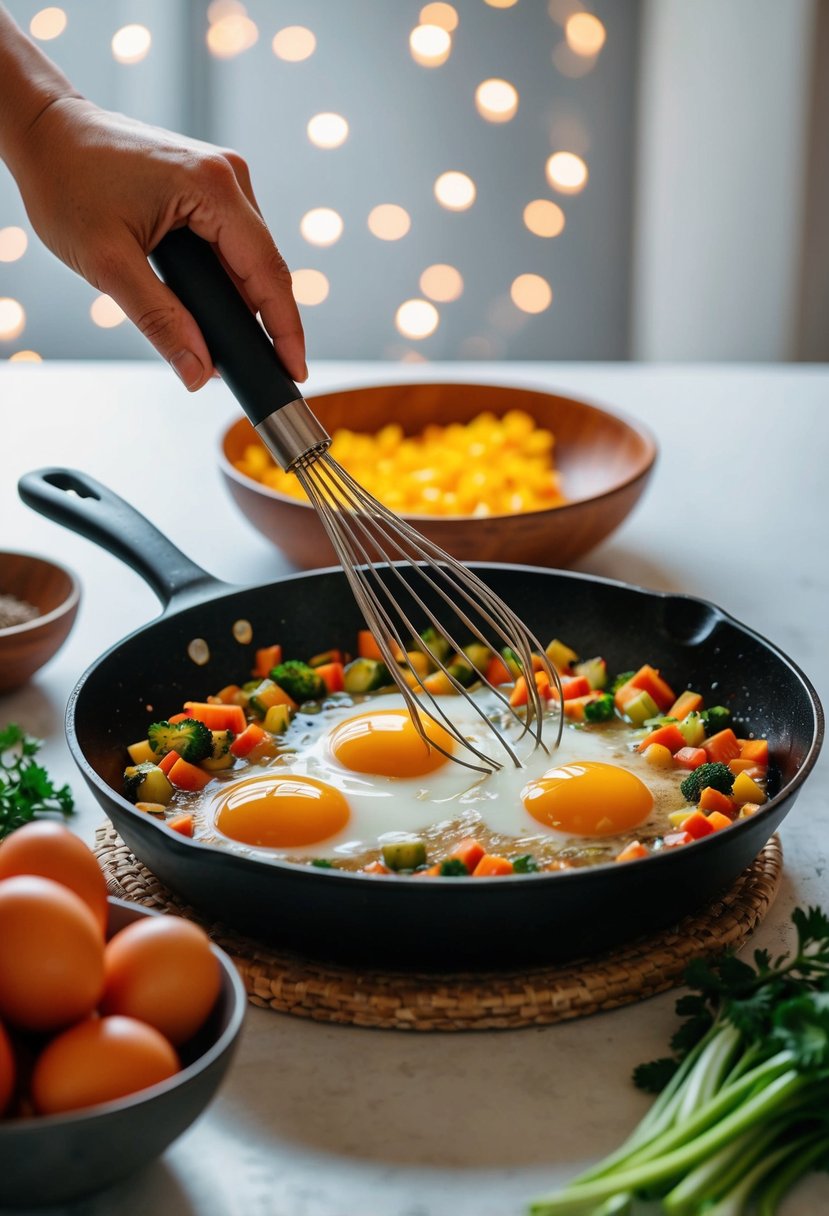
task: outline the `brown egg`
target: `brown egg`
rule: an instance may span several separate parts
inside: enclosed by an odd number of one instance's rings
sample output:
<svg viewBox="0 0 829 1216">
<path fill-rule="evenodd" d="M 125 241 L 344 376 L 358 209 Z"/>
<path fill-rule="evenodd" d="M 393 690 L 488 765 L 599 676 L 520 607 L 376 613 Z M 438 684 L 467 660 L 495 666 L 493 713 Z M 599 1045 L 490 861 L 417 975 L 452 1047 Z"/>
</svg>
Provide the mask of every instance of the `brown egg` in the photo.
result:
<svg viewBox="0 0 829 1216">
<path fill-rule="evenodd" d="M 104 978 L 104 945 L 99 925 L 88 906 L 73 892 L 50 879 L 33 876 L 16 876 L 0 881 L 0 1016 L 14 1026 L 33 1031 L 51 1031 L 59 1029 L 89 1015 L 100 1000 Z"/>
<path fill-rule="evenodd" d="M 63 825 L 53 821 L 40 820 L 28 824 L 16 830 L 0 844 L 0 880 L 17 875 L 36 875 L 50 879 L 71 889 L 89 906 L 104 933 L 108 915 L 106 882 L 93 852 L 79 837 Z"/>
<path fill-rule="evenodd" d="M 105 1014 L 122 1014 L 139 1019 L 155 1027 L 173 1043 L 179 1045 L 190 1039 L 205 1021 L 215 1002 L 220 988 L 220 968 L 204 930 L 176 916 L 154 916 L 133 922 L 115 935 L 105 948 L 105 987 L 100 1009 Z"/>
<path fill-rule="evenodd" d="M 116 1100 L 165 1080 L 176 1073 L 180 1066 L 175 1050 L 157 1030 L 131 1017 L 88 1018 L 60 1034 L 47 1045 L 37 1060 L 31 1082 L 32 1097 L 38 1114 L 54 1114 Z"/>
<path fill-rule="evenodd" d="M 0 1117 L 4 1114 L 9 1107 L 15 1087 L 15 1080 L 16 1070 L 13 1049 L 9 1036 L 0 1022 Z"/>
</svg>

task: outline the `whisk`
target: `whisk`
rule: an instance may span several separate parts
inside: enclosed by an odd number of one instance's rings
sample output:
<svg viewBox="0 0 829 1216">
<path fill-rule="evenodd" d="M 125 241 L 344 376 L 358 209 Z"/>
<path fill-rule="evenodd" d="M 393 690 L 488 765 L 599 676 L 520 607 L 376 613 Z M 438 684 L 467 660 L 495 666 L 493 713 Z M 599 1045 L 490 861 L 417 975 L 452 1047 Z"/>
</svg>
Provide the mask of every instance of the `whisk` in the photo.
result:
<svg viewBox="0 0 829 1216">
<path fill-rule="evenodd" d="M 508 762 L 521 767 L 518 742 L 529 733 L 533 748 L 548 748 L 542 736 L 545 702 L 534 673 L 542 668 L 557 694 L 559 708 L 563 703 L 560 676 L 538 641 L 513 610 L 474 573 L 373 497 L 329 454 L 331 439 L 285 372 L 266 333 L 251 312 L 210 245 L 185 227 L 168 233 L 150 256 L 160 275 L 196 318 L 217 368 L 280 467 L 295 474 L 323 524 L 369 630 L 424 742 L 463 766 L 487 774 Z M 526 713 L 519 713 L 501 687 L 491 684 L 479 666 L 466 659 L 478 680 L 493 693 L 498 705 L 517 721 L 521 729 L 514 740 L 492 720 L 491 711 L 470 693 L 446 657 L 464 650 L 445 621 L 449 613 L 475 639 L 488 647 L 499 642 L 512 652 L 527 682 Z M 451 698 L 434 696 L 420 681 L 408 657 L 416 647 L 482 718 L 496 747 L 494 755 L 475 744 L 451 718 Z M 444 748 L 429 732 L 423 716 L 444 727 L 459 748 Z M 416 615 L 426 619 L 436 633 L 432 635 L 414 620 Z M 559 712 L 554 747 L 560 742 L 563 720 Z M 441 638 L 450 648 L 431 641 L 431 635 Z"/>
</svg>

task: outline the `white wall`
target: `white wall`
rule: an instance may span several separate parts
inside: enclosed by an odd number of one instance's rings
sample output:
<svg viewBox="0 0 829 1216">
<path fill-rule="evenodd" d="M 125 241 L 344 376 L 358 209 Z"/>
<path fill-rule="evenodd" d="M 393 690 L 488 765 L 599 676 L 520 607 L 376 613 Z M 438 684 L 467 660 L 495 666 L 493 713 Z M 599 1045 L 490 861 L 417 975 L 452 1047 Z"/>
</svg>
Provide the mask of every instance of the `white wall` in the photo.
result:
<svg viewBox="0 0 829 1216">
<path fill-rule="evenodd" d="M 816 0 L 645 0 L 643 9 L 631 357 L 648 360 L 782 360 L 794 357 L 800 269 L 800 234 L 804 205 L 805 155 Z"/>
</svg>

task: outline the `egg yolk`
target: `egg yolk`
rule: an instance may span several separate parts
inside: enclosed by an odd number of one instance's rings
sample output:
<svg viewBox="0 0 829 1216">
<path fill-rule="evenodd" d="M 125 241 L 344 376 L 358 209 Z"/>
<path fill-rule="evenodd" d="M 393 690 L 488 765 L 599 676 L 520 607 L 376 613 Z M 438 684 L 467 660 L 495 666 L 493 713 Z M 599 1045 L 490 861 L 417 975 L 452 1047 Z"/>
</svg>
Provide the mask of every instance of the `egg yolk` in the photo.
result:
<svg viewBox="0 0 829 1216">
<path fill-rule="evenodd" d="M 403 778 L 424 775 L 432 772 L 448 762 L 447 756 L 425 742 L 405 710 L 379 710 L 351 718 L 333 729 L 329 738 L 332 754 L 342 766 L 352 771 L 375 775 Z M 452 754 L 456 741 L 449 732 L 431 719 L 423 718 L 422 723 L 428 739 Z"/>
<path fill-rule="evenodd" d="M 223 835 L 245 844 L 274 848 L 281 848 L 316 844 L 340 832 L 348 822 L 350 814 L 348 802 L 339 790 L 308 777 L 266 775 L 235 783 L 224 796 L 215 816 L 216 827 Z"/>
<path fill-rule="evenodd" d="M 606 763 L 590 761 L 577 761 L 550 770 L 541 777 L 528 783 L 522 791 L 521 798 L 528 813 L 544 826 L 576 835 L 597 837 L 615 835 L 639 825 L 649 814 L 653 805 L 653 797 L 649 789 L 637 776 L 625 769 Z"/>
</svg>

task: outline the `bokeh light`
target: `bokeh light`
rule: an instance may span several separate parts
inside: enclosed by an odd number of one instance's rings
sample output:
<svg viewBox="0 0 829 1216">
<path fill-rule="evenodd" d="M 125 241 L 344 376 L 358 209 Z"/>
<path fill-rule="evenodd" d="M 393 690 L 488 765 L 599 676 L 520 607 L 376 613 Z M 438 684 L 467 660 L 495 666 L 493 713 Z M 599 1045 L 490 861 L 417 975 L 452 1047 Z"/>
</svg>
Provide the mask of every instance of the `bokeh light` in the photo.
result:
<svg viewBox="0 0 829 1216">
<path fill-rule="evenodd" d="M 491 7 L 499 9 L 505 9 L 513 7 L 518 3 L 518 0 L 484 0 Z"/>
<path fill-rule="evenodd" d="M 342 218 L 335 210 L 328 208 L 314 208 L 304 214 L 300 222 L 300 231 L 305 240 L 309 243 L 318 246 L 329 246 L 335 243 L 342 234 L 344 226 Z"/>
<path fill-rule="evenodd" d="M 568 19 L 575 13 L 584 11 L 584 6 L 580 0 L 548 0 L 548 12 L 551 20 L 564 27 Z"/>
<path fill-rule="evenodd" d="M 20 363 L 41 363 L 43 360 L 41 355 L 37 352 L 33 350 L 20 350 L 9 356 L 9 362 Z"/>
<path fill-rule="evenodd" d="M 368 227 L 371 233 L 376 237 L 383 240 L 392 241 L 400 239 L 408 233 L 411 227 L 411 219 L 408 212 L 401 206 L 394 204 L 380 204 L 372 209 L 368 217 Z"/>
<path fill-rule="evenodd" d="M 462 274 L 454 267 L 448 264 L 438 263 L 428 267 L 422 272 L 419 282 L 420 288 L 424 295 L 437 302 L 450 302 L 459 298 L 463 292 L 464 284 Z"/>
<path fill-rule="evenodd" d="M 206 39 L 208 48 L 215 57 L 223 59 L 233 58 L 249 49 L 257 42 L 259 34 L 258 27 L 243 11 L 232 11 L 216 20 L 208 29 Z"/>
<path fill-rule="evenodd" d="M 409 40 L 410 50 L 413 58 L 419 65 L 430 68 L 439 66 L 446 62 L 451 51 L 451 38 L 448 32 L 442 26 L 425 24 L 418 26 L 411 31 Z"/>
<path fill-rule="evenodd" d="M 560 192 L 571 194 L 580 192 L 584 187 L 588 178 L 588 169 L 585 160 L 573 153 L 560 151 L 550 156 L 546 164 L 546 172 L 548 180 L 552 186 Z"/>
<path fill-rule="evenodd" d="M 416 340 L 424 339 L 434 333 L 439 323 L 439 313 L 431 302 L 421 299 L 410 299 L 402 304 L 397 310 L 395 317 L 395 323 L 398 330 L 404 337 Z"/>
<path fill-rule="evenodd" d="M 517 308 L 526 313 L 536 314 L 544 311 L 551 305 L 553 294 L 550 285 L 544 277 L 531 273 L 518 275 L 512 283 L 510 289 L 510 297 Z"/>
<path fill-rule="evenodd" d="M 146 57 L 151 47 L 152 37 L 149 29 L 145 26 L 138 24 L 130 24 L 120 28 L 113 36 L 111 42 L 112 54 L 116 61 L 123 64 L 131 64 L 138 63 Z"/>
<path fill-rule="evenodd" d="M 207 19 L 209 24 L 213 24 L 230 15 L 246 15 L 246 6 L 238 0 L 212 0 L 207 9 Z"/>
<path fill-rule="evenodd" d="M 563 230 L 565 226 L 565 215 L 561 208 L 555 203 L 549 200 L 541 199 L 536 199 L 527 204 L 523 213 L 524 222 L 529 231 L 540 237 L 551 238 L 558 236 Z"/>
<path fill-rule="evenodd" d="M 300 62 L 306 60 L 314 53 L 317 43 L 316 37 L 310 29 L 302 26 L 288 26 L 278 31 L 274 36 L 272 42 L 273 53 L 280 59 L 290 62 Z"/>
<path fill-rule="evenodd" d="M 11 226 L 0 229 L 0 262 L 13 262 L 22 257 L 28 246 L 28 238 L 26 233 L 21 227 Z"/>
<path fill-rule="evenodd" d="M 587 12 L 577 12 L 568 17 L 565 26 L 565 35 L 568 45 L 573 52 L 581 56 L 594 57 L 601 51 L 606 39 L 606 29 L 602 22 L 592 14 Z"/>
<path fill-rule="evenodd" d="M 0 297 L 0 340 L 8 341 L 16 339 L 23 331 L 26 323 L 26 315 L 23 306 L 15 299 L 8 297 Z"/>
<path fill-rule="evenodd" d="M 333 149 L 341 146 L 347 138 L 349 133 L 349 126 L 347 120 L 339 114 L 330 112 L 325 112 L 314 115 L 309 121 L 306 130 L 310 142 L 321 149 Z"/>
<path fill-rule="evenodd" d="M 566 41 L 561 41 L 554 48 L 552 54 L 552 63 L 560 74 L 569 79 L 577 79 L 585 76 L 592 71 L 597 62 L 597 56 L 586 56 L 578 54 L 572 50 Z"/>
<path fill-rule="evenodd" d="M 458 171 L 449 171 L 440 175 L 435 182 L 434 191 L 437 201 L 448 210 L 459 211 L 465 210 L 472 206 L 476 197 L 476 187 L 474 181 L 467 175 Z"/>
<path fill-rule="evenodd" d="M 95 298 L 90 307 L 90 315 L 94 324 L 101 328 L 115 328 L 125 320 L 125 313 L 117 303 L 109 296 L 104 293 Z"/>
<path fill-rule="evenodd" d="M 503 79 L 493 78 L 480 83 L 475 92 L 475 103 L 479 114 L 488 121 L 495 123 L 507 122 L 513 118 L 517 112 L 519 103 L 519 93 L 512 84 Z"/>
<path fill-rule="evenodd" d="M 294 296 L 298 304 L 305 306 L 314 306 L 323 302 L 329 296 L 330 286 L 327 276 L 319 270 L 308 268 L 297 269 L 292 274 L 292 283 Z"/>
<path fill-rule="evenodd" d="M 444 29 L 450 34 L 458 27 L 459 17 L 455 8 L 450 3 L 436 2 L 425 5 L 420 12 L 419 19 L 420 25 L 434 25 Z"/>
<path fill-rule="evenodd" d="M 34 38 L 44 41 L 53 39 L 61 35 L 67 27 L 67 16 L 63 9 L 56 7 L 47 7 L 36 13 L 32 18 L 29 25 L 29 31 Z"/>
</svg>

